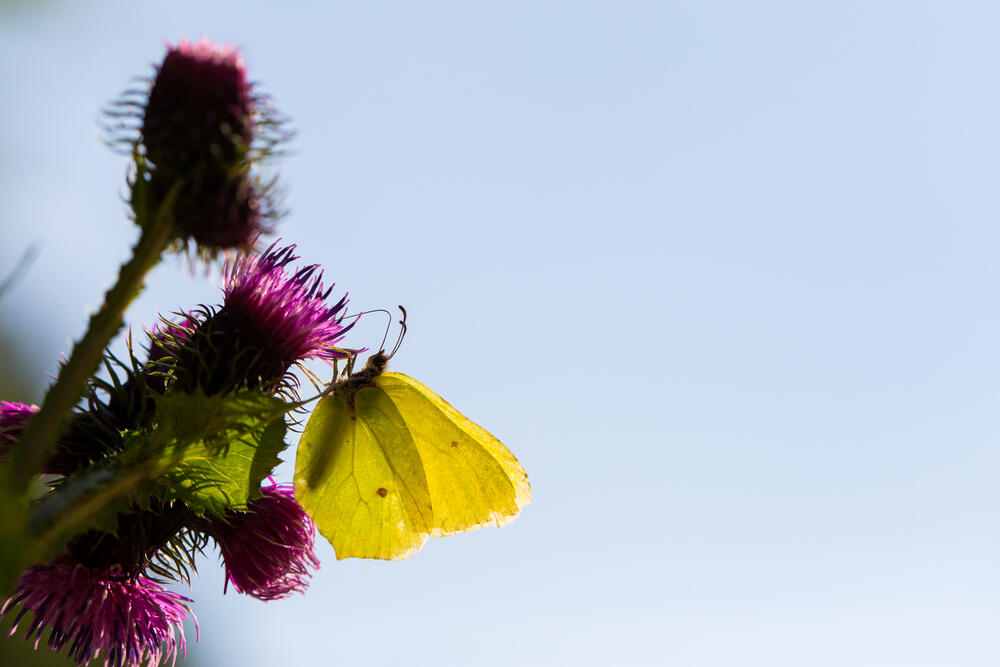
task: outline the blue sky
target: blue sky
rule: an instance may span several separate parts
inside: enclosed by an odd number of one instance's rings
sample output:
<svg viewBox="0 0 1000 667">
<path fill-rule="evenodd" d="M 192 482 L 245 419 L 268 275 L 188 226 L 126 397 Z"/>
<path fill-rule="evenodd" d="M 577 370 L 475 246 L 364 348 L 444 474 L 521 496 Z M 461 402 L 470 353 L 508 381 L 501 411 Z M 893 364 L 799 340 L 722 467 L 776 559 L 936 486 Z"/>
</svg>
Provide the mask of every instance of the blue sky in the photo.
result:
<svg viewBox="0 0 1000 667">
<path fill-rule="evenodd" d="M 0 300 L 0 322 L 19 331 L 43 388 L 136 238 L 122 203 L 125 161 L 101 146 L 96 124 L 99 108 L 162 58 L 164 41 L 203 36 L 240 45 L 248 68 L 299 132 L 291 155 L 276 165 L 288 191 L 280 236 L 299 245 L 304 261 L 321 263 L 356 309 L 406 305 L 411 329 L 392 367 L 419 379 L 504 440 L 530 473 L 535 500 L 511 526 L 433 541 L 405 563 L 337 562 L 326 544 L 308 595 L 268 604 L 221 593 L 222 575 L 210 557 L 192 591 L 203 637 L 192 653 L 206 664 L 528 665 L 571 664 L 991 666 L 1000 654 L 1000 573 L 997 315 L 1000 184 L 1000 10 L 990 2 L 789 2 L 217 3 L 20 3 L 0 9 L 0 142 L 0 266 L 10 266 L 33 243 L 40 251 L 26 278 Z M 157 267 L 127 318 L 136 331 L 155 322 L 156 313 L 219 301 L 218 279 L 175 258 Z M 384 326 L 373 319 L 347 343 L 375 347 Z"/>
</svg>

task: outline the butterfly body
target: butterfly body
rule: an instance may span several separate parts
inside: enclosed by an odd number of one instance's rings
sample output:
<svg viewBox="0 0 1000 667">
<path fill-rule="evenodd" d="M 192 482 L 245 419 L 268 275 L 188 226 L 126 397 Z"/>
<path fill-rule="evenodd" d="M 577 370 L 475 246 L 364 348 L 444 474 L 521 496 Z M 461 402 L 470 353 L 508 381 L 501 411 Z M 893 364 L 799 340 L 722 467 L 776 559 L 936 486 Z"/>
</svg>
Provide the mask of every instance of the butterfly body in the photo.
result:
<svg viewBox="0 0 1000 667">
<path fill-rule="evenodd" d="M 373 356 L 362 370 L 342 378 L 317 406 L 302 436 L 296 461 L 296 497 L 334 547 L 338 559 L 352 557 L 400 560 L 418 551 L 427 539 L 494 525 L 502 526 L 514 519 L 531 497 L 526 473 L 509 450 L 483 428 L 469 420 L 431 390 L 404 374 L 384 372 L 387 361 L 383 352 Z"/>
</svg>

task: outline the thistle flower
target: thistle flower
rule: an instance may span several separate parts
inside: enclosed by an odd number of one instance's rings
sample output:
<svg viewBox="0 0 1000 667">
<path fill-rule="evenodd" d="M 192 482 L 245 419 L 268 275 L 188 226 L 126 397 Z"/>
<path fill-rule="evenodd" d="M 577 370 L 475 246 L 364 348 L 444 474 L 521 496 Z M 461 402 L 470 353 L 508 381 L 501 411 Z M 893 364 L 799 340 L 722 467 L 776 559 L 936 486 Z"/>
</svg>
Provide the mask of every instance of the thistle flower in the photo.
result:
<svg viewBox="0 0 1000 667">
<path fill-rule="evenodd" d="M 181 185 L 173 205 L 172 213 L 179 236 L 193 238 L 202 248 L 250 250 L 256 238 L 273 230 L 273 207 L 267 194 L 260 195 L 253 179 L 242 173 L 208 172 L 188 171 L 189 177 L 180 181 Z M 161 202 L 167 199 L 171 188 L 179 181 L 171 174 L 166 175 L 158 169 L 151 175 L 150 186 L 154 201 Z"/>
<path fill-rule="evenodd" d="M 74 410 L 64 431 L 56 442 L 56 446 L 43 466 L 43 472 L 66 475 L 123 449 L 125 444 L 125 433 L 144 424 L 151 418 L 153 407 L 151 382 L 140 363 L 132 353 L 129 345 L 129 361 L 125 362 L 106 352 L 105 365 L 109 378 L 102 379 L 95 376 L 88 379 L 85 389 L 86 407 Z"/>
<path fill-rule="evenodd" d="M 137 222 L 144 227 L 163 214 L 172 222 L 173 238 L 181 242 L 193 240 L 206 257 L 223 250 L 247 250 L 261 234 L 270 232 L 270 222 L 277 216 L 273 202 L 273 181 L 264 184 L 255 174 L 255 165 L 273 153 L 276 146 L 290 137 L 265 96 L 256 93 L 237 50 L 202 40 L 194 44 L 182 41 L 176 46 L 170 46 L 147 90 L 132 89 L 107 109 L 109 140 L 136 156 L 135 169 L 130 178 L 132 208 Z"/>
<path fill-rule="evenodd" d="M 245 156 L 254 137 L 255 124 L 253 116 L 255 103 L 244 65 L 237 52 L 227 46 L 217 46 L 203 38 L 197 45 L 181 41 L 178 46 L 170 47 L 157 73 L 146 104 L 142 127 L 143 143 L 147 158 L 159 169 L 166 169 L 177 173 L 219 165 L 225 167 Z"/>
<path fill-rule="evenodd" d="M 231 582 L 237 591 L 265 601 L 283 598 L 306 589 L 310 575 L 308 568 L 318 569 L 319 561 L 314 551 L 315 528 L 312 522 L 294 499 L 291 485 L 278 485 L 271 480 L 271 484 L 261 488 L 262 496 L 249 502 L 246 511 L 231 511 L 224 518 L 206 519 L 203 529 L 218 543 L 226 568 L 226 587 Z"/>
<path fill-rule="evenodd" d="M 38 406 L 25 404 L 16 402 L 0 401 L 0 459 L 5 458 L 9 453 L 11 448 L 22 432 L 31 416 L 39 410 Z"/>
<path fill-rule="evenodd" d="M 162 588 L 156 581 L 140 576 L 128 575 L 116 568 L 92 569 L 64 556 L 56 558 L 49 566 L 33 566 L 21 576 L 15 591 L 0 608 L 0 615 L 7 616 L 19 608 L 8 636 L 14 636 L 29 610 L 33 616 L 23 637 L 27 641 L 34 639 L 36 649 L 46 628 L 52 628 L 47 644 L 54 652 L 67 648 L 67 655 L 80 666 L 87 665 L 103 650 L 105 667 L 136 667 L 147 664 L 156 665 L 167 659 L 176 659 L 177 649 L 186 654 L 186 645 L 182 624 L 188 617 L 190 599 Z"/>
<path fill-rule="evenodd" d="M 324 302 L 332 291 L 332 286 L 324 290 L 322 282 L 322 271 L 317 263 L 300 269 L 289 278 L 285 266 L 300 258 L 294 252 L 296 246 L 292 244 L 279 250 L 273 245 L 260 256 L 242 258 L 227 267 L 224 309 L 248 324 L 252 322 L 269 341 L 276 355 L 289 361 L 311 358 L 335 359 L 345 357 L 344 353 L 332 348 L 352 325 L 342 326 L 342 312 L 347 304 L 346 294 L 334 307 L 328 307 Z"/>
<path fill-rule="evenodd" d="M 199 315 L 185 314 L 189 320 L 201 319 L 201 323 L 179 347 L 176 365 L 180 390 L 190 391 L 199 385 L 207 395 L 231 390 L 237 387 L 270 387 L 287 379 L 285 375 L 294 362 L 314 358 L 330 360 L 346 357 L 345 353 L 333 347 L 354 324 L 343 324 L 346 296 L 331 307 L 325 303 L 333 288 L 323 288 L 321 271 L 318 265 L 307 266 L 290 275 L 285 268 L 298 258 L 293 245 L 278 249 L 273 245 L 260 256 L 244 256 L 227 267 L 224 305 L 216 310 L 206 309 Z"/>
</svg>

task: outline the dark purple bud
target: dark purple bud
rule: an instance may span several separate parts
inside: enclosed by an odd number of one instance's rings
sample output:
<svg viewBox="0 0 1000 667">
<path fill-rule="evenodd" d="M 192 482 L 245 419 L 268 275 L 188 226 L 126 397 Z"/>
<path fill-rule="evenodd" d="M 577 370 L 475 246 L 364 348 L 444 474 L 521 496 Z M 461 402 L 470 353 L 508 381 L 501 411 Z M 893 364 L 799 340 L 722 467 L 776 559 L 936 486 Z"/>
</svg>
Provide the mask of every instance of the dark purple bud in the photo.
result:
<svg viewBox="0 0 1000 667">
<path fill-rule="evenodd" d="M 169 47 L 167 54 L 159 68 L 148 99 L 143 120 L 142 133 L 146 156 L 157 168 L 183 174 L 195 169 L 226 169 L 245 155 L 254 137 L 254 100 L 243 63 L 235 50 L 202 39 L 197 45 L 182 41 L 177 47 Z"/>
<path fill-rule="evenodd" d="M 234 175 L 224 172 L 189 172 L 189 178 L 179 180 L 158 170 L 151 174 L 149 186 L 153 201 L 164 202 L 173 187 L 179 188 L 173 202 L 172 214 L 177 237 L 192 239 L 201 247 L 212 251 L 230 249 L 249 250 L 260 235 L 270 233 L 272 215 L 267 201 L 259 194 L 252 178 L 240 173 Z"/>
</svg>

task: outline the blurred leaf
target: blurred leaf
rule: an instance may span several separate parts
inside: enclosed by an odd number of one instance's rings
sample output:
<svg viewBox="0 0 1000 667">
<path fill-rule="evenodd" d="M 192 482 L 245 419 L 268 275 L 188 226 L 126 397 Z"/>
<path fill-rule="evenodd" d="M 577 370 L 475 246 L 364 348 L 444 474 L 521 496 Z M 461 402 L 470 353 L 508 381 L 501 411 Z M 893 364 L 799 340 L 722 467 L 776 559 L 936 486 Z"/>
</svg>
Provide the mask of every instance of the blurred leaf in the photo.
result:
<svg viewBox="0 0 1000 667">
<path fill-rule="evenodd" d="M 10 466 L 4 464 L 0 469 L 0 599 L 4 598 L 13 589 L 15 581 L 23 568 L 27 566 L 26 555 L 28 542 L 27 525 L 27 498 L 19 496 L 12 491 L 13 485 L 8 481 Z"/>
<path fill-rule="evenodd" d="M 42 638 L 37 649 L 34 646 L 34 640 L 25 642 L 19 637 L 3 637 L 0 641 L 0 664 L 21 667 L 47 667 L 70 666 L 77 664 L 73 660 L 62 654 L 51 651 L 45 645 L 52 630 L 47 630 L 42 633 Z M 88 663 L 94 666 L 103 665 L 103 658 L 99 658 Z"/>
<path fill-rule="evenodd" d="M 5 481 L 5 466 L 0 466 L 0 581 L 0 599 L 4 599 L 26 563 L 22 562 L 27 551 L 27 522 L 26 511 L 19 511 L 19 507 L 26 509 L 26 501 L 13 497 L 9 490 L 13 487 Z M 32 356 L 27 354 L 25 342 L 27 334 L 3 329 L 0 333 L 0 400 L 16 400 L 24 402 L 36 402 L 40 399 L 46 379 L 42 369 L 31 363 Z M 10 638 L 6 637 L 10 621 L 0 624 L 0 664 L 21 667 L 63 667 L 75 665 L 73 660 L 43 648 L 49 632 L 44 633 L 40 647 L 37 651 L 33 642 L 26 642 L 17 637 Z"/>
</svg>

